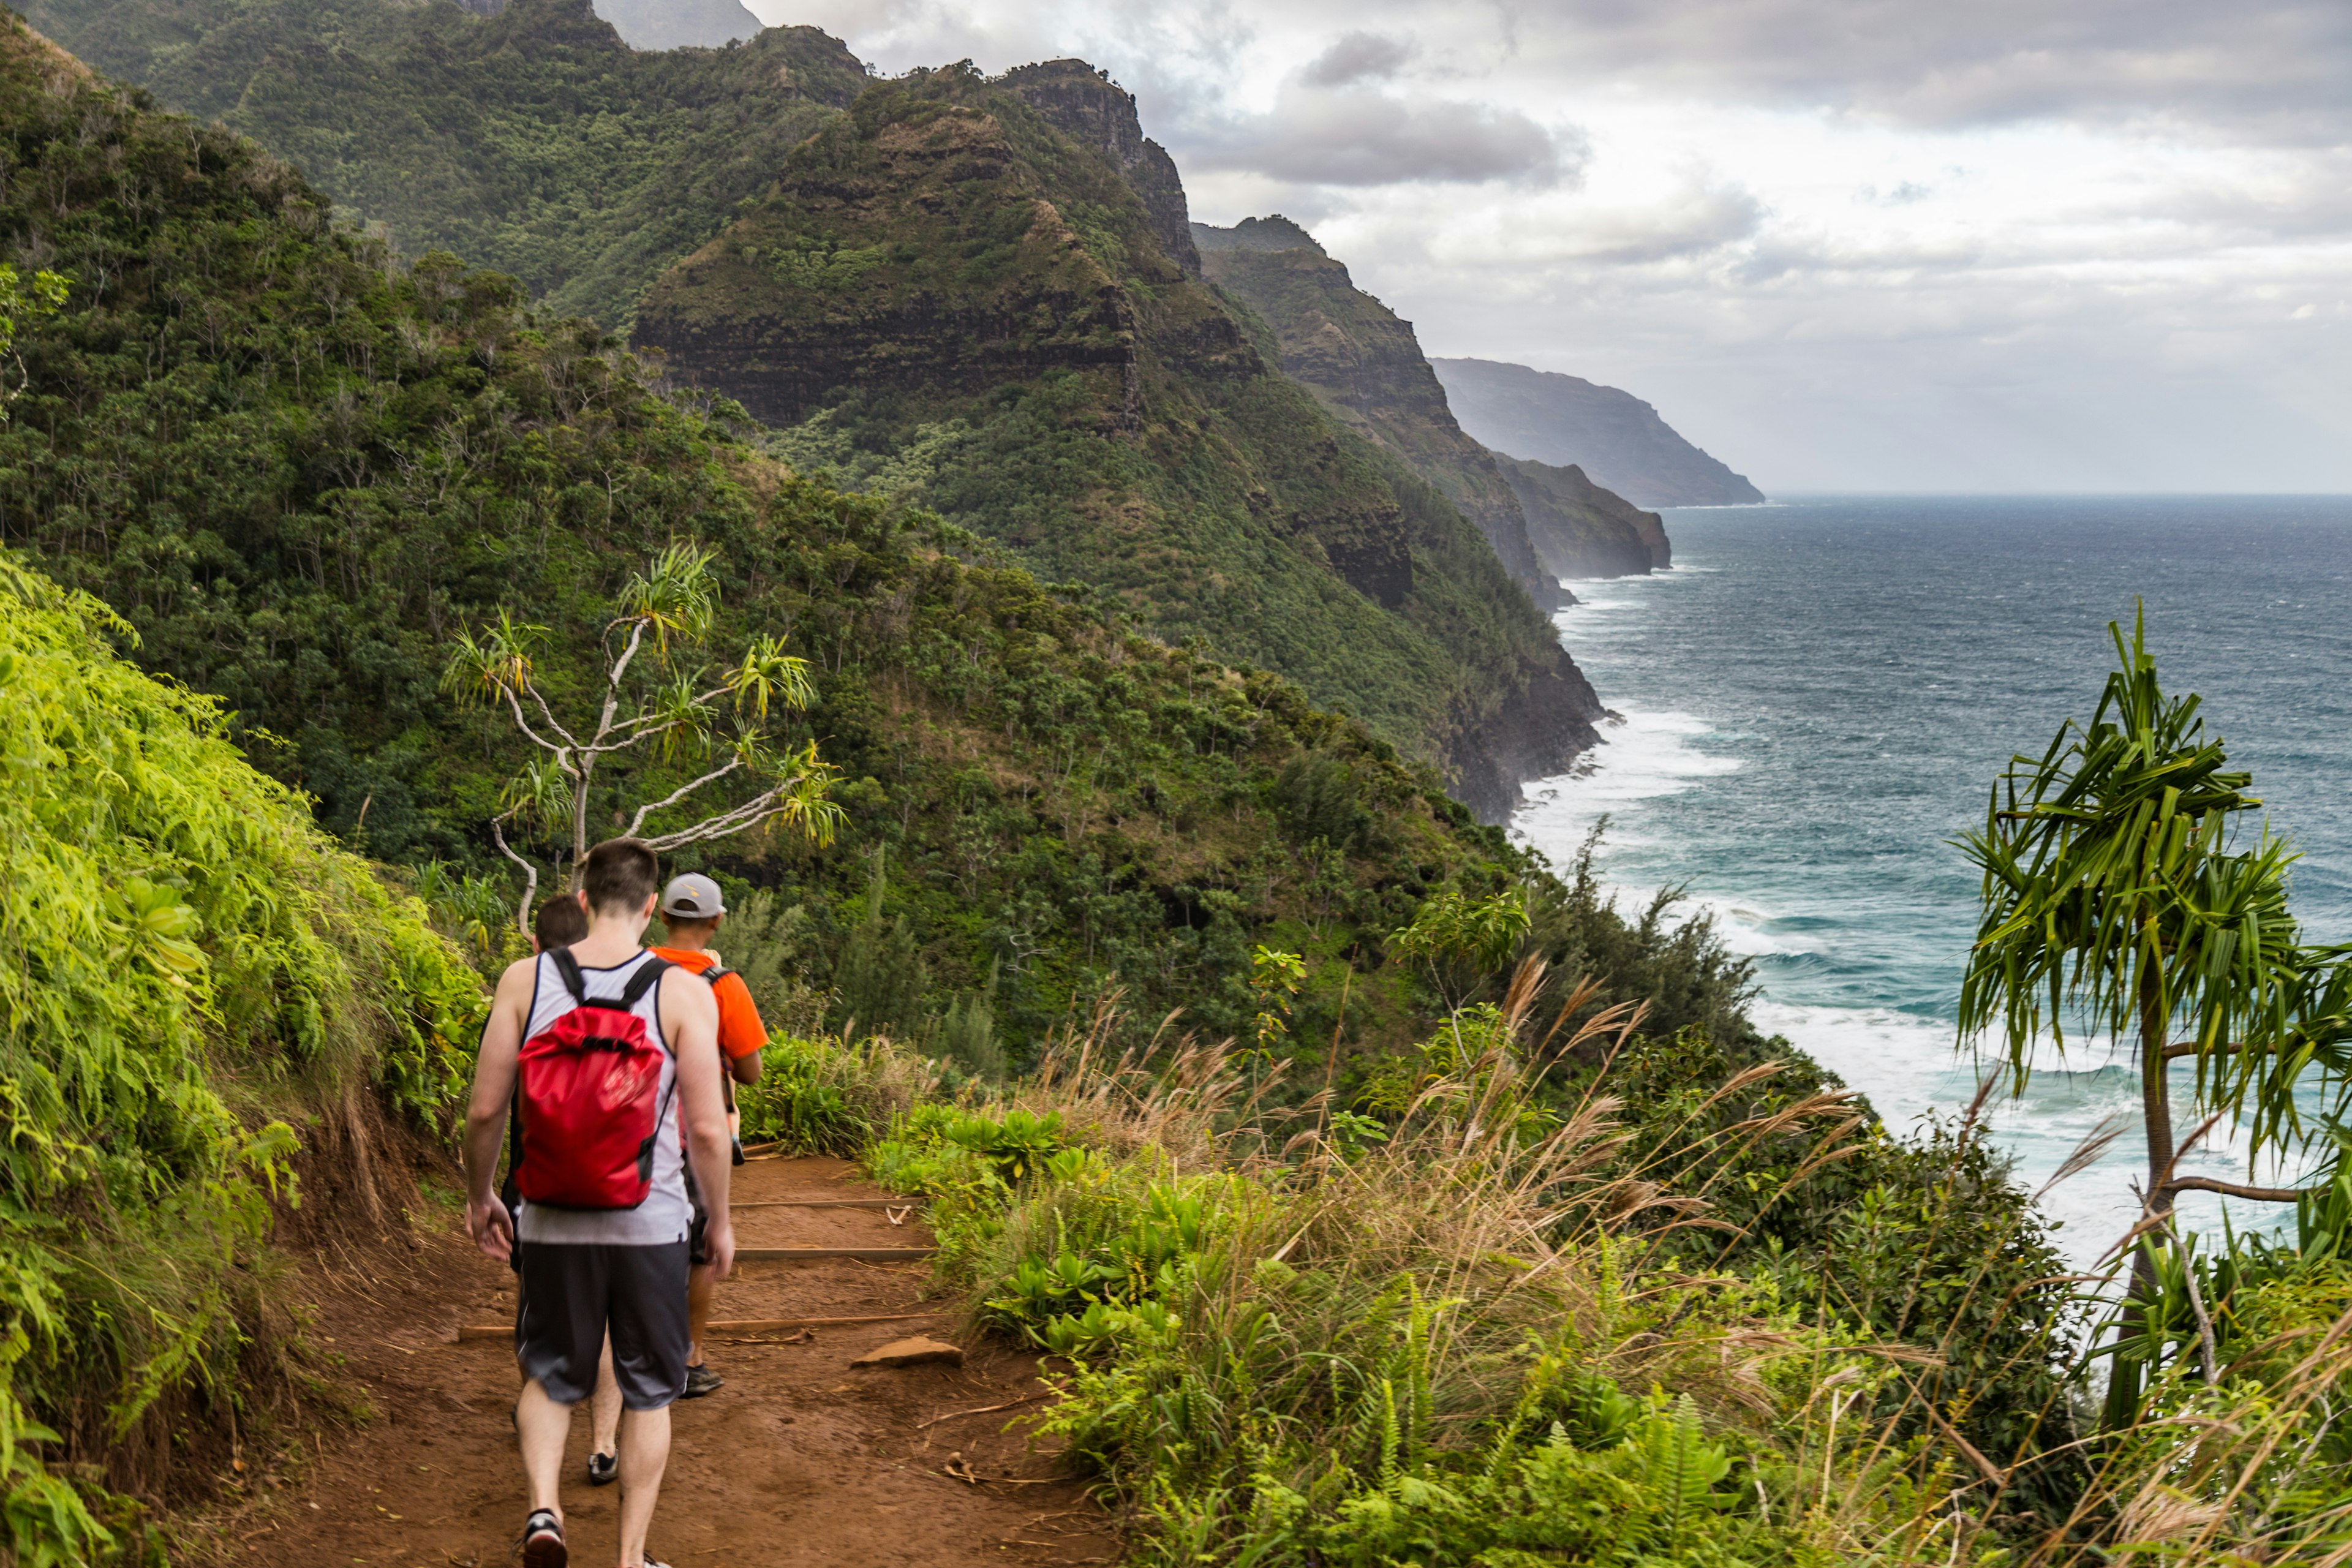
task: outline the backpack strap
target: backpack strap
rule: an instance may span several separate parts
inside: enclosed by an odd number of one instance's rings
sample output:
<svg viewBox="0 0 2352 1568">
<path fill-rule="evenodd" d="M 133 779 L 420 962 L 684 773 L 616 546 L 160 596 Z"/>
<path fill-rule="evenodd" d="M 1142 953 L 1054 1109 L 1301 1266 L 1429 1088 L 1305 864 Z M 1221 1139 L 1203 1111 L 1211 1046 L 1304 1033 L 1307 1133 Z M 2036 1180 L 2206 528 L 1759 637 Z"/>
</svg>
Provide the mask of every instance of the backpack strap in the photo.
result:
<svg viewBox="0 0 2352 1568">
<path fill-rule="evenodd" d="M 715 963 L 701 973 L 701 977 L 715 990 L 719 981 L 737 973 L 719 963 Z"/>
<path fill-rule="evenodd" d="M 610 1005 L 625 1011 L 633 1009 L 656 984 L 662 973 L 672 966 L 667 960 L 649 955 L 635 973 L 632 974 L 617 1002 Z"/>
<path fill-rule="evenodd" d="M 584 987 L 584 979 L 580 966 L 568 947 L 555 948 L 550 955 L 567 991 L 576 1005 L 584 1006 L 590 1004 Z"/>
</svg>

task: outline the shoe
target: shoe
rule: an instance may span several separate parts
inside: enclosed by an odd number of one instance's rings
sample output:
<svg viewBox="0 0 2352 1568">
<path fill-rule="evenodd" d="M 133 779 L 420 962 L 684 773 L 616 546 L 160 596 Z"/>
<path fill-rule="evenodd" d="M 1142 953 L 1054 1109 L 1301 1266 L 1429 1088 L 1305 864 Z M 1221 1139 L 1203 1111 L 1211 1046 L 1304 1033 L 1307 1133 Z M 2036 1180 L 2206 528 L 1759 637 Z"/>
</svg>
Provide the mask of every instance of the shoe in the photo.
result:
<svg viewBox="0 0 2352 1568">
<path fill-rule="evenodd" d="M 740 1166 L 746 1163 L 746 1156 L 743 1144 L 740 1136 L 736 1136 L 731 1139 L 731 1165 Z"/>
<path fill-rule="evenodd" d="M 614 1483 L 618 1478 L 618 1454 L 592 1453 L 586 1461 L 587 1478 L 590 1485 L 599 1487 Z"/>
<path fill-rule="evenodd" d="M 702 1363 L 688 1366 L 681 1398 L 697 1398 L 711 1394 L 724 1386 L 725 1380 Z"/>
<path fill-rule="evenodd" d="M 520 1560 L 525 1568 L 566 1568 L 568 1557 L 561 1523 L 551 1510 L 537 1510 L 528 1517 L 520 1549 Z"/>
</svg>

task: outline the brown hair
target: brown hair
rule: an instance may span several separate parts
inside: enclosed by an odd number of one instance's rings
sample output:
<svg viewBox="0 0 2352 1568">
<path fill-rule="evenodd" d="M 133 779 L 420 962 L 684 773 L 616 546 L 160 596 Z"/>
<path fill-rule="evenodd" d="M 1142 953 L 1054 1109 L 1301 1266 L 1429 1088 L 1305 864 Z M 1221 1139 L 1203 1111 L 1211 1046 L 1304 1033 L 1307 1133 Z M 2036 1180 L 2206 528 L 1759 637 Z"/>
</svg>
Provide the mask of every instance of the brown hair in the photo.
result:
<svg viewBox="0 0 2352 1568">
<path fill-rule="evenodd" d="M 541 952 L 551 952 L 583 940 L 587 935 L 588 921 L 576 898 L 569 895 L 558 895 L 541 902 L 534 917 L 533 932 Z"/>
<path fill-rule="evenodd" d="M 635 915 L 658 889 L 658 867 L 656 853 L 640 839 L 618 838 L 602 842 L 593 848 L 583 864 L 581 884 L 592 912 Z"/>
</svg>

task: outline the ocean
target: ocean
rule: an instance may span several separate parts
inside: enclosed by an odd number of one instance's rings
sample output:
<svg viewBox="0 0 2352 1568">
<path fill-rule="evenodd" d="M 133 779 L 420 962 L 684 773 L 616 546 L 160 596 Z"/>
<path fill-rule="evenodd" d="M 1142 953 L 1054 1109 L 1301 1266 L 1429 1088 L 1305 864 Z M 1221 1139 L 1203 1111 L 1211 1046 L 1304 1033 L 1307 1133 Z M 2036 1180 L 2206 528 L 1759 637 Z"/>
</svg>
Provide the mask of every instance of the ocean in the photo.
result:
<svg viewBox="0 0 2352 1568">
<path fill-rule="evenodd" d="M 2293 907 L 2313 941 L 2352 938 L 2352 497 L 1915 498 L 1840 496 L 1665 513 L 1676 566 L 1650 577 L 1570 584 L 1583 602 L 1559 614 L 1560 638 L 1618 718 L 1573 773 L 1529 785 L 1513 831 L 1562 864 L 1605 816 L 1597 866 L 1623 902 L 1674 886 L 1757 966 L 1759 1025 L 1786 1037 L 1862 1091 L 1897 1131 L 1966 1106 L 1979 1071 L 1956 1035 L 1956 994 L 1978 911 L 1979 882 L 1950 839 L 1980 824 L 1990 785 L 2011 752 L 2042 753 L 2064 719 L 2088 719 L 2116 656 L 2105 627 L 2145 605 L 2150 644 L 2168 689 L 2201 693 L 2204 715 L 2264 802 L 2270 826 L 2297 845 Z M 2104 1161 L 2043 1195 L 2067 1254 L 2085 1265 L 2124 1234 L 2138 1212 L 2129 1184 L 2145 1163 L 2127 1049 L 2070 1037 L 2064 1060 L 2047 1059 L 2021 1098 L 1994 1100 L 1991 1124 L 2026 1184 L 2042 1188 L 2081 1139 L 2113 1116 L 2127 1128 Z M 2183 1168 L 2245 1180 L 2244 1152 L 2224 1144 L 2192 1154 Z M 2181 1212 L 2190 1227 L 2219 1227 L 2221 1201 L 2190 1194 Z M 2272 1205 L 2230 1204 L 2240 1227 L 2276 1223 Z M 2176 1117 L 2186 1132 L 2185 1082 L 2176 1092 Z M 2266 1180 L 2297 1173 L 2265 1163 Z"/>
</svg>

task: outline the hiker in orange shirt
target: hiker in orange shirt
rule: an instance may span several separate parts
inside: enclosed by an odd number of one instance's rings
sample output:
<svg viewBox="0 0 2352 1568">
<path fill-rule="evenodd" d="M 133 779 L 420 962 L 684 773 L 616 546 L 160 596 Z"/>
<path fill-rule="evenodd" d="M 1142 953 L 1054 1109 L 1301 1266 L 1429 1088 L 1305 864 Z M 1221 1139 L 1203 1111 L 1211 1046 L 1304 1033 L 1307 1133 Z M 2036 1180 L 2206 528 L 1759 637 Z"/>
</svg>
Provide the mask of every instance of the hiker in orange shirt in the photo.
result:
<svg viewBox="0 0 2352 1568">
<path fill-rule="evenodd" d="M 652 949 L 657 956 L 701 976 L 709 984 L 719 1012 L 719 1044 L 729 1071 L 721 1079 L 731 1127 L 740 1127 L 733 1086 L 758 1081 L 767 1034 L 749 988 L 739 973 L 725 968 L 711 943 L 726 915 L 720 887 L 707 875 L 685 874 L 673 879 L 665 889 L 660 907 L 668 943 Z M 706 1366 L 704 1340 L 713 1295 L 712 1270 L 698 1247 L 689 1279 L 689 1314 L 692 1346 L 684 1398 L 695 1398 L 718 1390 L 725 1381 Z M 733 1163 L 742 1163 L 741 1140 L 735 1136 L 732 1148 Z"/>
<path fill-rule="evenodd" d="M 737 973 L 726 969 L 709 945 L 727 913 L 719 886 L 709 877 L 690 873 L 671 879 L 659 904 L 669 944 L 650 949 L 656 956 L 706 979 L 719 1009 L 718 1041 L 729 1071 L 720 1079 L 731 1123 L 736 1121 L 733 1085 L 752 1083 L 760 1078 L 766 1031 L 747 985 Z M 703 1236 L 709 1221 L 689 1168 L 687 1187 L 695 1205 L 688 1293 L 690 1351 L 682 1398 L 698 1398 L 723 1387 L 723 1379 L 707 1367 L 704 1342 L 713 1293 L 713 1272 L 704 1253 Z M 619 1400 L 604 1398 L 601 1381 L 589 1468 L 591 1482 L 602 1485 L 617 1475 L 616 1447 Z M 742 1163 L 740 1139 L 733 1139 L 733 1163 Z"/>
</svg>

